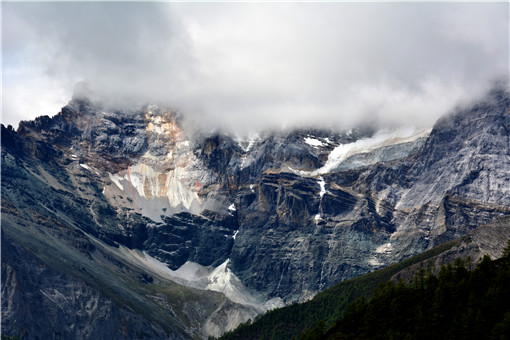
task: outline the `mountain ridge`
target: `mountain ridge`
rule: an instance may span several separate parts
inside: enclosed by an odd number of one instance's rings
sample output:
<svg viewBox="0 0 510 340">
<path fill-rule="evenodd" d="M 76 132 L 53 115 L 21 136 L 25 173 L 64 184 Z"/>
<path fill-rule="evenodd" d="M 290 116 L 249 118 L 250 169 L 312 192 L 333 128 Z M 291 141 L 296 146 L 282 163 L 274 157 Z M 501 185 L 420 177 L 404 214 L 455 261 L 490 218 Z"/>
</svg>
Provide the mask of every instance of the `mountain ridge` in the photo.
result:
<svg viewBox="0 0 510 340">
<path fill-rule="evenodd" d="M 21 123 L 17 131 L 2 125 L 2 220 L 6 233 L 12 236 L 24 228 L 36 232 L 38 245 L 65 243 L 70 252 L 80 252 L 80 243 L 74 244 L 70 236 L 79 231 L 105 249 L 111 249 L 119 257 L 118 249 L 141 251 L 175 272 L 185 264 L 206 267 L 213 271 L 221 267 L 235 283 L 237 278 L 244 288 L 259 304 L 259 309 L 237 304 L 220 294 L 222 303 L 240 324 L 265 309 L 306 300 L 333 284 L 403 260 L 440 244 L 465 235 L 474 228 L 510 213 L 508 189 L 510 162 L 510 100 L 507 90 L 492 90 L 485 100 L 441 119 L 428 135 L 398 144 L 382 144 L 383 148 L 372 148 L 382 133 L 368 129 L 336 132 L 309 130 L 262 134 L 244 142 L 225 134 L 195 134 L 172 112 L 150 106 L 120 112 L 106 112 L 85 99 L 74 99 L 55 116 Z M 218 316 L 216 323 L 201 319 L 191 326 L 184 326 L 179 336 L 217 336 L 234 326 L 220 310 L 211 313 Z M 319 172 L 341 147 L 356 151 L 327 172 Z M 16 239 L 17 247 L 27 247 L 27 240 Z M 177 324 L 189 324 L 185 315 L 178 318 Z M 164 311 L 168 302 L 158 298 L 157 302 Z M 65 234 L 51 227 L 58 224 Z M 80 261 L 89 261 L 85 255 L 79 255 Z"/>
</svg>

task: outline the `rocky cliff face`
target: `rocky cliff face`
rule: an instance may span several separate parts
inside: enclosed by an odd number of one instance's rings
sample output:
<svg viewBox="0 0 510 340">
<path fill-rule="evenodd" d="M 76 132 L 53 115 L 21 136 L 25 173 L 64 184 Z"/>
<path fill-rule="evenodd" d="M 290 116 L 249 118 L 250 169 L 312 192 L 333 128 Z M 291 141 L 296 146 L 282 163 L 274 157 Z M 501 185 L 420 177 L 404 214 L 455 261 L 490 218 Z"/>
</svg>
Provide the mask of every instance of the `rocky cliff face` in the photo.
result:
<svg viewBox="0 0 510 340">
<path fill-rule="evenodd" d="M 55 117 L 41 117 L 31 122 L 23 122 L 17 131 L 2 126 L 2 228 L 10 244 L 1 259 L 9 280 L 2 278 L 4 298 L 21 287 L 25 292 L 57 290 L 69 301 L 64 314 L 80 309 L 72 295 L 77 286 L 87 287 L 86 297 L 116 315 L 120 323 L 132 313 L 140 320 L 129 325 L 137 337 L 182 337 L 216 335 L 272 307 L 305 299 L 338 281 L 357 276 L 424 251 L 440 243 L 462 236 L 474 227 L 510 213 L 510 99 L 507 91 L 496 89 L 480 103 L 440 119 L 431 131 L 411 129 L 382 131 L 366 128 L 343 131 L 305 130 L 260 134 L 244 139 L 220 133 L 206 134 L 186 128 L 179 116 L 154 106 L 106 113 L 100 106 L 85 99 L 74 99 Z M 37 271 L 37 283 L 23 285 L 28 255 L 57 272 Z M 8 298 L 1 325 L 15 320 L 29 301 Z M 91 337 L 100 320 L 86 325 L 69 318 L 83 337 Z M 66 264 L 66 257 L 74 256 L 85 270 Z M 58 312 L 60 304 L 50 299 L 44 301 Z M 42 326 L 32 325 L 23 334 L 35 333 Z M 23 327 L 13 326 L 9 334 L 21 334 Z M 65 253 L 44 251 L 40 249 L 65 249 Z M 64 289 L 53 287 L 68 281 L 70 286 Z M 94 308 L 92 320 L 100 319 Z M 124 286 L 121 294 L 111 293 Z M 172 296 L 164 286 L 171 285 Z"/>
<path fill-rule="evenodd" d="M 510 216 L 503 216 L 492 221 L 491 223 L 477 227 L 461 238 L 455 241 L 455 245 L 449 249 L 431 258 L 408 267 L 402 270 L 393 276 L 392 280 L 396 282 L 402 280 L 405 282 L 411 282 L 415 279 L 417 274 L 422 270 L 426 273 L 431 272 L 438 276 L 441 267 L 448 264 L 453 265 L 458 258 L 462 259 L 473 268 L 487 255 L 492 259 L 498 259 L 502 257 L 510 239 Z"/>
</svg>

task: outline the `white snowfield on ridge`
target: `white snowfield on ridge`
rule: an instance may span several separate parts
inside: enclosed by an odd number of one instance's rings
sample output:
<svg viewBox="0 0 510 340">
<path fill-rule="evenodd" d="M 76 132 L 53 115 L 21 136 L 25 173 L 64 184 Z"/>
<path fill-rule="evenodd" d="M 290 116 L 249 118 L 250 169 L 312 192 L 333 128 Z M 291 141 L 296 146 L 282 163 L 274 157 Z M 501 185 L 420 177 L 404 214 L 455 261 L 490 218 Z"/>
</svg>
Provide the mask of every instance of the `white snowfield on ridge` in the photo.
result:
<svg viewBox="0 0 510 340">
<path fill-rule="evenodd" d="M 354 142 L 345 144 L 341 144 L 335 147 L 329 154 L 326 163 L 320 168 L 313 171 L 305 171 L 288 168 L 295 173 L 304 176 L 316 176 L 326 174 L 333 171 L 349 158 L 358 154 L 365 154 L 381 148 L 412 142 L 428 136 L 432 129 L 428 128 L 404 127 L 392 130 L 380 130 L 372 137 L 360 139 Z M 315 138 L 309 137 L 304 138 L 305 143 L 315 147 L 323 146 L 327 144 Z"/>
</svg>

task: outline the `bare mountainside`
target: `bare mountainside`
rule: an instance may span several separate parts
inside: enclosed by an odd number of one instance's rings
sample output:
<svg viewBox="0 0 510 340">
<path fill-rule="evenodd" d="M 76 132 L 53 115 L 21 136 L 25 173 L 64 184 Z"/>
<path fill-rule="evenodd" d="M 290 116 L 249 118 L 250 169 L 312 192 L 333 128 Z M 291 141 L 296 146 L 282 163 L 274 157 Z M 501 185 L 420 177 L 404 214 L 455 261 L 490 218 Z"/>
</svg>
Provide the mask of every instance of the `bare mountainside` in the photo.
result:
<svg viewBox="0 0 510 340">
<path fill-rule="evenodd" d="M 17 131 L 2 125 L 2 333 L 28 338 L 186 338 L 216 336 L 269 309 L 309 298 L 336 283 L 392 264 L 464 235 L 476 227 L 510 213 L 510 100 L 508 90 L 494 89 L 480 102 L 441 118 L 431 130 L 404 129 L 385 131 L 364 128 L 345 131 L 307 130 L 259 134 L 245 140 L 219 132 L 206 134 L 186 128 L 179 116 L 154 106 L 110 112 L 84 98 L 74 98 L 58 115 L 21 123 Z"/>
</svg>

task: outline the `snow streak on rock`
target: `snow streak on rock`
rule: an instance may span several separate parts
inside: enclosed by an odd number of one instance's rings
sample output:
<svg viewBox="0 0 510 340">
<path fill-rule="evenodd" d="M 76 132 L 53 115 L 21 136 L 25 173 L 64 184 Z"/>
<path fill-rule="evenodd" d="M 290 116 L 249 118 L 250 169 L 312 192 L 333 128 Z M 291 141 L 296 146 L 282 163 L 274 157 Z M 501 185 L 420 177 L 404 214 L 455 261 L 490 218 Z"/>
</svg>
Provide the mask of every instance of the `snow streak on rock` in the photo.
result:
<svg viewBox="0 0 510 340">
<path fill-rule="evenodd" d="M 422 131 L 418 131 L 414 128 L 404 128 L 393 131 L 386 131 L 382 130 L 372 137 L 358 140 L 355 142 L 347 144 L 342 144 L 333 149 L 329 155 L 326 164 L 322 167 L 312 172 L 311 175 L 325 174 L 335 170 L 339 165 L 353 155 L 367 153 L 388 146 L 411 142 L 429 135 L 431 130 Z M 378 162 L 374 159 L 374 163 Z"/>
<path fill-rule="evenodd" d="M 325 185 L 324 177 L 320 176 L 318 182 L 318 183 L 320 187 L 320 193 L 319 193 L 321 200 L 322 198 L 326 192 Z"/>
<path fill-rule="evenodd" d="M 319 213 L 315 215 L 314 219 L 317 225 L 322 219 L 322 215 L 321 217 L 322 211 L 322 201 L 323 197 L 326 192 L 325 185 L 325 181 L 323 177 L 321 176 L 320 175 L 318 182 L 320 188 L 319 197 L 320 195 L 319 208 Z"/>
<path fill-rule="evenodd" d="M 79 164 L 81 167 L 90 171 L 91 171 L 90 167 L 86 164 Z"/>
</svg>

